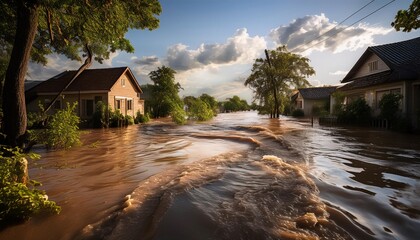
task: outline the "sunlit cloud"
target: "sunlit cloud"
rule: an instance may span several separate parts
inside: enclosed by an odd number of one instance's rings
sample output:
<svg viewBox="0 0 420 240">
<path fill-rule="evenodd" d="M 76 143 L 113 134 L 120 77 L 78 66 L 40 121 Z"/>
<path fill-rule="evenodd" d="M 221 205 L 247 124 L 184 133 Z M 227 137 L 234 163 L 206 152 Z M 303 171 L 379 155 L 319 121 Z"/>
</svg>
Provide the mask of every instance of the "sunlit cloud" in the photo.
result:
<svg viewBox="0 0 420 240">
<path fill-rule="evenodd" d="M 131 59 L 133 64 L 134 65 L 130 67 L 137 77 L 137 79 L 140 83 L 141 84 L 151 83 L 150 79 L 148 75 L 151 71 L 155 71 L 157 68 L 162 66 L 163 64 L 159 59 L 157 56 L 144 56 L 140 58 L 136 57 L 131 57 Z"/>
<path fill-rule="evenodd" d="M 336 53 L 347 51 L 352 51 L 372 45 L 374 45 L 374 36 L 379 35 L 385 35 L 391 32 L 393 28 L 387 28 L 372 26 L 361 23 L 351 27 L 344 25 L 337 26 L 337 23 L 329 19 L 323 14 L 319 15 L 315 15 L 307 16 L 293 20 L 290 24 L 279 27 L 271 30 L 269 36 L 278 45 L 286 45 L 288 49 L 294 52 L 309 54 L 313 51 L 318 51 L 322 52 L 327 50 Z"/>
<path fill-rule="evenodd" d="M 259 36 L 250 37 L 245 27 L 237 30 L 233 36 L 227 39 L 225 43 L 219 44 L 202 44 L 196 49 L 190 49 L 187 45 L 181 44 L 170 46 L 167 52 L 166 61 L 171 68 L 181 71 L 185 71 L 198 68 L 202 68 L 206 66 L 213 65 L 237 64 L 240 63 L 252 63 L 254 59 L 261 55 L 261 54 L 266 47 L 266 42 L 264 38 Z"/>
</svg>

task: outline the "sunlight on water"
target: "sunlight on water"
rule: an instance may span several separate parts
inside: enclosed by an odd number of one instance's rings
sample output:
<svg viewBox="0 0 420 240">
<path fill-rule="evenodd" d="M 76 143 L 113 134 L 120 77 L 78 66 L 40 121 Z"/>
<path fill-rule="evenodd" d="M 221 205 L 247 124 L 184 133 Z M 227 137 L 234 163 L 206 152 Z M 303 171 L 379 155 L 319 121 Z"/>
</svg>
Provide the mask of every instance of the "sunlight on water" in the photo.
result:
<svg viewBox="0 0 420 240">
<path fill-rule="evenodd" d="M 297 121 L 289 118 L 273 119 L 257 115 L 254 111 L 228 114 L 221 114 L 212 121 L 182 126 L 157 121 L 150 124 L 119 129 L 93 130 L 83 136 L 84 146 L 66 151 L 46 151 L 40 147 L 42 159 L 31 164 L 30 173 L 32 178 L 41 181 L 50 198 L 63 207 L 61 215 L 38 217 L 24 224 L 5 229 L 0 234 L 0 239 L 352 239 L 420 239 L 420 180 L 420 137 L 374 130 L 351 128 L 310 127 L 308 122 Z"/>
</svg>

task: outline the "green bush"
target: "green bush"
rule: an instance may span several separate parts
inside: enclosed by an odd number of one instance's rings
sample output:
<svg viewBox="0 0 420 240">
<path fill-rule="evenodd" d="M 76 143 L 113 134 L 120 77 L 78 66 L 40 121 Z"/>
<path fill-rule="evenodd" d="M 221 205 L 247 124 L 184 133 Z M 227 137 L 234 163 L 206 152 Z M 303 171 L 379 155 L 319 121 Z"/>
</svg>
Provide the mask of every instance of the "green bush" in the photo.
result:
<svg viewBox="0 0 420 240">
<path fill-rule="evenodd" d="M 47 120 L 46 128 L 39 130 L 33 130 L 29 131 L 30 135 L 30 140 L 41 144 L 45 144 L 49 148 L 63 148 L 67 149 L 80 144 L 80 139 L 79 126 L 80 120 L 78 116 L 76 115 L 75 110 L 77 103 L 76 103 L 71 106 L 67 102 L 67 108 L 58 111 Z"/>
<path fill-rule="evenodd" d="M 296 109 L 292 112 L 292 116 L 295 117 L 303 117 L 304 115 L 304 111 L 301 109 Z"/>
<path fill-rule="evenodd" d="M 124 121 L 125 119 L 125 124 L 126 126 L 131 125 L 135 124 L 134 123 L 134 118 L 132 116 L 128 115 L 126 115 Z"/>
<path fill-rule="evenodd" d="M 119 110 L 114 111 L 116 112 L 110 111 L 110 120 L 109 126 L 112 127 L 119 127 L 124 125 L 125 121 L 125 117 L 121 114 Z"/>
<path fill-rule="evenodd" d="M 39 190 L 34 188 L 41 183 L 34 181 L 29 181 L 27 174 L 27 167 L 25 157 L 35 158 L 39 158 L 39 156 L 34 154 L 25 156 L 19 148 L 10 149 L 1 146 L 0 151 L 0 226 L 3 226 L 23 221 L 28 219 L 35 214 L 43 212 L 58 214 L 61 209 L 54 201 L 49 201 L 47 196 L 44 191 Z"/>
<path fill-rule="evenodd" d="M 187 118 L 185 111 L 184 112 L 183 108 L 176 104 L 173 104 L 172 110 L 170 116 L 171 114 L 172 120 L 172 121 L 176 123 L 177 124 L 181 125 L 186 123 L 186 116 Z"/>
<path fill-rule="evenodd" d="M 141 123 L 146 123 L 150 121 L 150 117 L 148 113 L 144 114 L 141 114 L 140 111 L 137 111 L 136 116 L 134 120 L 134 121 L 136 124 Z"/>
<path fill-rule="evenodd" d="M 383 118 L 387 119 L 392 122 L 396 120 L 399 116 L 400 110 L 400 104 L 402 99 L 402 95 L 398 94 L 394 94 L 390 93 L 391 94 L 385 94 L 379 102 L 380 113 L 380 117 Z"/>
<path fill-rule="evenodd" d="M 193 100 L 192 100 L 188 109 L 188 117 L 191 119 L 199 121 L 205 121 L 209 120 L 213 118 L 213 111 L 207 103 L 202 100 L 198 98 Z"/>
<path fill-rule="evenodd" d="M 108 119 L 110 111 L 109 106 L 108 106 L 101 101 L 98 101 L 96 104 L 96 108 L 92 118 L 93 126 L 95 128 L 99 128 L 108 127 L 109 121 L 109 119 Z"/>
<path fill-rule="evenodd" d="M 344 123 L 366 124 L 367 123 L 371 120 L 371 109 L 364 98 L 358 98 L 347 105 L 341 113 L 337 116 L 339 122 Z"/>
</svg>

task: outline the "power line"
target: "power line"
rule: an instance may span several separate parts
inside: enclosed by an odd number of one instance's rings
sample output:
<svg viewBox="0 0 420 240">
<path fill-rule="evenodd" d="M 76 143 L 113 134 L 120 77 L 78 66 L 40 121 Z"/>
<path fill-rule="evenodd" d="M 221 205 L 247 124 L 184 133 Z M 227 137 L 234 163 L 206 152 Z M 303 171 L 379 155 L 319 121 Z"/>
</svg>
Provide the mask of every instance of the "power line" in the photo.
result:
<svg viewBox="0 0 420 240">
<path fill-rule="evenodd" d="M 336 25 L 332 28 L 326 32 L 313 39 L 308 42 L 304 43 L 304 45 L 307 45 L 312 42 L 319 39 L 320 38 L 336 29 L 339 26 L 347 20 L 362 10 L 375 1 L 376 0 L 373 0 L 366 4 L 355 12 L 353 13 L 349 16 Z M 299 46 L 289 51 L 292 52 L 297 49 L 302 47 L 303 46 Z"/>
<path fill-rule="evenodd" d="M 393 0 L 384 5 L 372 12 L 360 19 L 348 26 L 339 31 L 325 39 L 314 44 L 299 52 L 304 52 L 313 47 L 323 42 L 324 42 L 334 36 L 349 28 L 365 19 L 370 16 L 384 8 L 396 0 Z M 295 47 L 294 51 L 296 49 Z"/>
</svg>

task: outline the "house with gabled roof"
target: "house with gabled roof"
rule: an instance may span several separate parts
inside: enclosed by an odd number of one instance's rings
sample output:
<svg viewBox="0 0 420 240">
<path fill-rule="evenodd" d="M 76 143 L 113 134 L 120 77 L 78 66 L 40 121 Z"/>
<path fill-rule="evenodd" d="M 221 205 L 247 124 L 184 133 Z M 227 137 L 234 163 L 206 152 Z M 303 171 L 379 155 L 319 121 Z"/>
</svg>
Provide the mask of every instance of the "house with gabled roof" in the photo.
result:
<svg viewBox="0 0 420 240">
<path fill-rule="evenodd" d="M 337 90 L 344 93 L 346 97 L 346 104 L 358 98 L 364 98 L 373 110 L 374 115 L 379 114 L 379 103 L 383 96 L 388 93 L 401 94 L 403 98 L 401 105 L 401 110 L 403 114 L 412 124 L 415 128 L 419 128 L 420 108 L 420 37 L 409 40 L 381 45 L 368 47 L 356 63 L 351 69 L 341 82 L 347 84 Z"/>
<path fill-rule="evenodd" d="M 293 105 L 294 109 L 302 109 L 305 116 L 311 116 L 315 107 L 321 109 L 327 107 L 329 108 L 330 102 L 330 98 L 331 94 L 335 91 L 337 87 L 331 86 L 329 87 L 320 87 L 304 88 L 300 88 L 291 98 Z"/>
<path fill-rule="evenodd" d="M 135 116 L 138 110 L 144 115 L 144 101 L 140 98 L 142 91 L 134 75 L 128 67 L 119 67 L 115 68 L 89 69 L 84 70 L 64 92 L 60 98 L 55 102 L 52 111 L 63 108 L 69 103 L 78 102 L 77 109 L 77 114 L 83 119 L 87 119 L 91 118 L 96 108 L 96 104 L 100 101 L 109 106 L 114 110 L 118 110 L 124 115 Z M 49 79 L 44 81 L 29 89 L 25 92 L 27 109 L 34 112 L 39 111 L 39 104 L 48 105 L 57 95 L 71 80 L 77 71 L 65 71 Z"/>
</svg>

